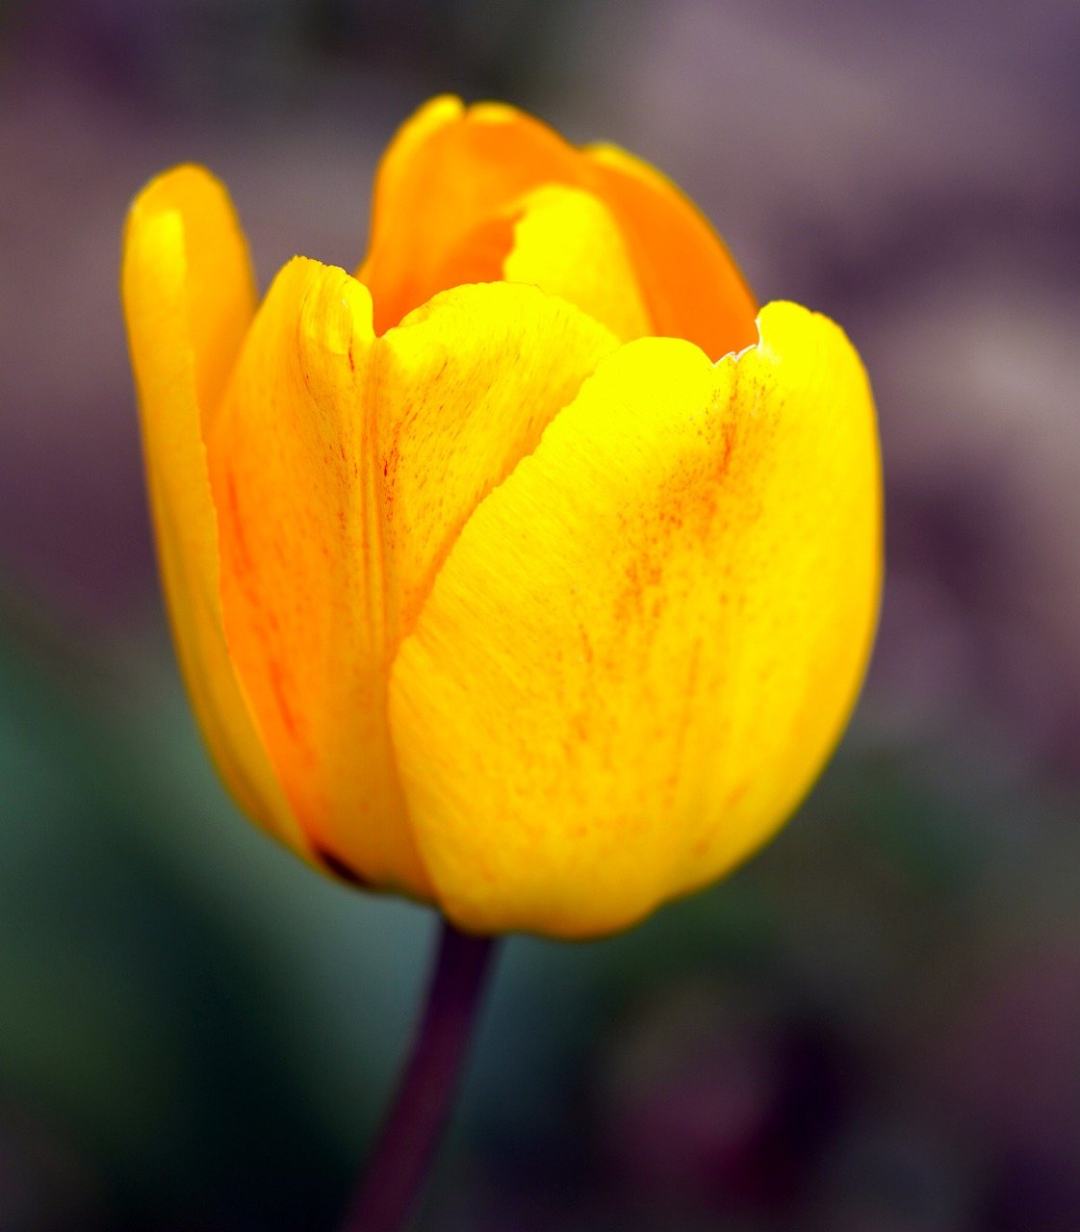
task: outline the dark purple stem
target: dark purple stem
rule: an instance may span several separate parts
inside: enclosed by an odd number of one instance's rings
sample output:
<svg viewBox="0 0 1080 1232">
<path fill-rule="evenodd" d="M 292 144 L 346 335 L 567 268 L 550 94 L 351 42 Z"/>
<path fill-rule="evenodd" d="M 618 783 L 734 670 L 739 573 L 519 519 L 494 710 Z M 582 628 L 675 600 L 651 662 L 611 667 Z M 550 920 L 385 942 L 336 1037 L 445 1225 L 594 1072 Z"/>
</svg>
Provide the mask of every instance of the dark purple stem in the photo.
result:
<svg viewBox="0 0 1080 1232">
<path fill-rule="evenodd" d="M 466 935 L 445 921 L 423 1016 L 395 1097 L 340 1232 L 398 1232 L 405 1228 L 424 1185 L 435 1150 L 450 1113 L 495 948 L 493 939 Z"/>
</svg>

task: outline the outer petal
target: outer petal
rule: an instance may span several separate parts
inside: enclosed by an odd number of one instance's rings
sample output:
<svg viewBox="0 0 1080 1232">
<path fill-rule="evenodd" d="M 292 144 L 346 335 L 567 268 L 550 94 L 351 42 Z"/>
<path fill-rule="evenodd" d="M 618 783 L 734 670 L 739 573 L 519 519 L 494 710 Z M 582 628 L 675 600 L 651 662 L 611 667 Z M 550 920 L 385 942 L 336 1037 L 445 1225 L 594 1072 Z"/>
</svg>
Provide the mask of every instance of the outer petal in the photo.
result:
<svg viewBox="0 0 1080 1232">
<path fill-rule="evenodd" d="M 548 429 L 537 449 L 479 506 L 449 555 L 413 633 L 401 646 L 391 682 L 391 725 L 418 841 L 441 902 L 458 924 L 476 931 L 521 929 L 562 936 L 589 936 L 625 927 L 665 899 L 712 880 L 766 839 L 804 793 L 840 732 L 862 676 L 875 620 L 881 567 L 879 469 L 872 400 L 859 359 L 837 326 L 794 305 L 776 304 L 762 311 L 760 344 L 715 366 L 689 344 L 651 338 L 630 344 L 607 361 Z"/>
<path fill-rule="evenodd" d="M 219 417 L 212 445 L 212 473 L 222 524 L 225 612 L 230 645 L 267 735 L 269 749 L 295 811 L 317 847 L 373 883 L 426 897 L 430 886 L 412 840 L 389 741 L 385 706 L 389 666 L 403 628 L 410 624 L 450 543 L 476 505 L 507 473 L 615 343 L 609 334 L 579 311 L 532 288 L 501 285 L 463 287 L 440 297 L 379 340 L 374 339 L 368 290 L 342 271 L 297 258 L 278 276 L 252 328 Z"/>
<path fill-rule="evenodd" d="M 342 271 L 298 257 L 281 271 L 257 314 L 221 409 L 211 443 L 211 474 L 221 521 L 224 609 L 230 647 L 266 735 L 269 752 L 301 824 L 319 850 L 374 883 L 424 895 L 428 882 L 413 844 L 393 766 L 384 708 L 386 665 L 390 657 L 376 492 L 373 413 L 366 397 L 374 338 L 367 290 Z"/>
<path fill-rule="evenodd" d="M 202 426 L 210 422 L 253 310 L 253 285 L 245 243 L 224 189 L 201 168 L 181 167 L 154 180 L 134 202 L 125 231 L 122 289 L 132 361 L 138 389 L 149 490 L 161 569 L 178 655 L 199 724 L 224 781 L 246 814 L 304 853 L 307 848 L 271 768 L 226 647 L 219 593 L 218 532 L 207 472 Z"/>
<path fill-rule="evenodd" d="M 399 132 L 386 153 L 376 182 L 369 253 L 359 275 L 373 290 L 376 327 L 380 332 L 446 285 L 446 261 L 473 232 L 532 189 L 551 183 L 586 189 L 607 205 L 621 229 L 656 332 L 687 337 L 715 357 L 752 342 L 754 302 L 724 246 L 686 198 L 646 165 L 606 146 L 587 152 L 572 147 L 546 125 L 508 106 L 487 103 L 465 109 L 458 98 L 440 97 L 425 105 Z"/>
</svg>

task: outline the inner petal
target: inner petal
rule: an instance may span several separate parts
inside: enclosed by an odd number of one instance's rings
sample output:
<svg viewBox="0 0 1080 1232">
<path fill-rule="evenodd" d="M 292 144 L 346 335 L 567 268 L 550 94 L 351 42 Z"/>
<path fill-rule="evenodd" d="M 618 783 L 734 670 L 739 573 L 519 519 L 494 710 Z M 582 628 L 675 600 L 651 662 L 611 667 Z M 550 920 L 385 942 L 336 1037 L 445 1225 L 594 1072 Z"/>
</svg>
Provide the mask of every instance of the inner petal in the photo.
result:
<svg viewBox="0 0 1080 1232">
<path fill-rule="evenodd" d="M 627 248 L 614 215 L 596 196 L 582 189 L 553 184 L 534 189 L 524 199 L 514 227 L 514 243 L 503 264 L 504 277 L 509 281 L 530 283 L 550 294 L 564 297 L 610 329 L 623 342 L 654 332 L 653 325 Z"/>
<path fill-rule="evenodd" d="M 431 293 L 465 284 L 504 281 L 528 284 L 569 301 L 609 329 L 623 342 L 652 332 L 653 325 L 629 253 L 614 215 L 596 196 L 582 189 L 561 184 L 546 184 L 527 192 L 473 227 L 451 247 L 434 272 L 430 286 Z"/>
<path fill-rule="evenodd" d="M 499 255 L 508 256 L 511 248 L 505 218 L 500 226 L 498 214 L 541 186 L 556 184 L 587 191 L 609 210 L 630 255 L 643 300 L 649 309 L 650 334 L 687 338 L 714 359 L 755 342 L 754 298 L 724 245 L 698 210 L 671 182 L 643 162 L 609 145 L 578 150 L 538 120 L 507 106 L 484 103 L 466 108 L 458 98 L 443 97 L 432 100 L 403 125 L 385 153 L 375 180 L 369 250 L 357 276 L 373 293 L 376 332 L 381 335 L 439 290 L 474 277 L 487 282 L 498 278 Z"/>
</svg>

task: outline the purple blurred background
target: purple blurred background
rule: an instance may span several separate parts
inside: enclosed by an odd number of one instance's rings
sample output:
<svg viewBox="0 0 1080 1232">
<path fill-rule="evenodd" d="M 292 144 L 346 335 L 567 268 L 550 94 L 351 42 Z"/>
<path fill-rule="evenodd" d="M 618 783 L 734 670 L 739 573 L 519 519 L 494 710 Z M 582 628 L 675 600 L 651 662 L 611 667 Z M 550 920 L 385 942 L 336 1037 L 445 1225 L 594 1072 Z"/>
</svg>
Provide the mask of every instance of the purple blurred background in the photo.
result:
<svg viewBox="0 0 1080 1232">
<path fill-rule="evenodd" d="M 761 299 L 792 298 L 835 316 L 860 346 L 878 395 L 887 481 L 888 577 L 879 647 L 859 713 L 836 762 L 794 823 L 742 872 L 621 939 L 584 948 L 510 942 L 453 1139 L 419 1227 L 437 1229 L 898 1232 L 1072 1232 L 1080 1227 L 1080 571 L 1080 351 L 1079 8 L 1073 0 L 810 5 L 693 0 L 414 1 L 11 0 L 0 8 L 0 1230 L 329 1228 L 390 1081 L 423 969 L 432 921 L 419 909 L 354 896 L 299 869 L 237 820 L 206 766 L 175 676 L 154 575 L 117 286 L 119 231 L 129 197 L 152 174 L 176 161 L 204 161 L 230 184 L 264 283 L 294 251 L 352 267 L 364 250 L 368 195 L 376 157 L 401 118 L 432 92 L 503 98 L 535 111 L 577 140 L 611 139 L 654 161 L 687 189 L 723 232 Z"/>
</svg>

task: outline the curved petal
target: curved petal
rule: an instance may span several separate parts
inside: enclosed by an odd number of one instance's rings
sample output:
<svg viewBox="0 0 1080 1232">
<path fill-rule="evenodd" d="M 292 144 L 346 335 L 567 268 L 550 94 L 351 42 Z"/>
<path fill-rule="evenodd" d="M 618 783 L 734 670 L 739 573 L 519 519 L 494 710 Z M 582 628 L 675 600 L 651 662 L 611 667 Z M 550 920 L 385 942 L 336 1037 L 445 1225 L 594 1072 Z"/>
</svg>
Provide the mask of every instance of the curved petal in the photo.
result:
<svg viewBox="0 0 1080 1232">
<path fill-rule="evenodd" d="M 454 539 L 481 500 L 535 447 L 549 421 L 575 397 L 583 381 L 618 344 L 609 332 L 569 304 L 527 286 L 493 283 L 461 286 L 437 296 L 378 341 L 376 398 L 388 577 L 401 630 L 409 630 Z"/>
<path fill-rule="evenodd" d="M 638 279 L 658 335 L 684 338 L 696 344 L 713 360 L 756 341 L 754 297 L 722 241 L 694 205 L 671 182 L 646 163 L 611 145 L 594 145 L 584 153 L 592 165 L 594 190 L 607 201 L 623 228 L 635 260 Z"/>
<path fill-rule="evenodd" d="M 448 285 L 438 277 L 447 257 L 476 228 L 528 190 L 544 182 L 574 182 L 576 153 L 548 128 L 512 108 L 491 102 L 466 109 L 460 99 L 443 95 L 428 102 L 399 129 L 380 163 L 374 188 L 369 252 L 357 276 L 370 288 L 373 297 L 376 330 L 381 333 Z"/>
<path fill-rule="evenodd" d="M 343 271 L 297 257 L 278 274 L 248 334 L 210 441 L 211 476 L 220 519 L 223 560 L 222 593 L 229 646 L 264 730 L 270 755 L 302 827 L 331 864 L 345 867 L 374 884 L 424 896 L 428 881 L 414 847 L 394 769 L 385 717 L 385 668 L 390 651 L 382 581 L 381 540 L 375 482 L 374 420 L 366 397 L 374 338 L 368 292 Z"/>
<path fill-rule="evenodd" d="M 502 265 L 502 276 L 509 281 L 535 285 L 547 293 L 565 298 L 611 330 L 620 341 L 628 341 L 653 332 L 653 321 L 643 299 L 628 251 L 611 212 L 592 193 L 559 185 L 546 185 L 526 195 L 513 229 L 513 244 Z"/>
<path fill-rule="evenodd" d="M 592 192 L 612 213 L 620 227 L 653 324 L 651 332 L 690 338 L 715 357 L 754 341 L 754 302 L 725 247 L 694 207 L 668 181 L 642 163 L 608 146 L 579 151 L 542 123 L 511 107 L 488 103 L 466 108 L 457 98 L 443 97 L 431 101 L 400 129 L 381 163 L 375 187 L 369 252 L 359 274 L 374 294 L 376 329 L 381 332 L 448 284 L 447 262 L 470 235 L 530 191 L 546 184 L 560 184 Z"/>
<path fill-rule="evenodd" d="M 477 508 L 446 560 L 413 634 L 401 646 L 390 681 L 391 726 L 417 839 L 440 900 L 456 923 L 476 931 L 519 929 L 569 937 L 596 935 L 631 924 L 660 902 L 715 878 L 768 837 L 807 789 L 848 716 L 864 669 L 876 614 L 880 568 L 880 484 L 873 404 L 859 359 L 837 326 L 794 305 L 772 304 L 761 313 L 761 343 L 714 366 L 688 343 L 650 338 L 629 344 L 607 360 L 548 429 L 536 450 Z"/>
<path fill-rule="evenodd" d="M 281 792 L 226 647 L 220 599 L 218 530 L 208 477 L 203 431 L 211 424 L 224 385 L 254 310 L 254 292 L 246 245 L 224 188 L 201 168 L 183 166 L 152 181 L 133 204 L 125 230 L 122 291 L 132 361 L 138 389 L 146 468 L 160 564 L 180 664 L 199 724 L 221 776 L 244 812 L 303 854 L 308 849 Z"/>
<path fill-rule="evenodd" d="M 226 626 L 233 654 L 267 735 L 268 747 L 297 815 L 318 848 L 371 883 L 425 897 L 430 890 L 398 786 L 385 713 L 388 670 L 403 628 L 409 627 L 451 542 L 475 506 L 513 467 L 616 341 L 572 306 L 528 288 L 497 284 L 459 288 L 436 299 L 379 340 L 373 334 L 368 290 L 343 271 L 298 258 L 279 274 L 250 331 L 215 428 L 210 462 L 222 529 Z"/>
<path fill-rule="evenodd" d="M 597 197 L 582 189 L 549 183 L 527 193 L 484 220 L 447 254 L 431 285 L 447 289 L 467 284 L 505 281 L 530 285 L 570 302 L 625 341 L 651 333 L 652 326 L 623 237 L 613 215 Z"/>
</svg>

